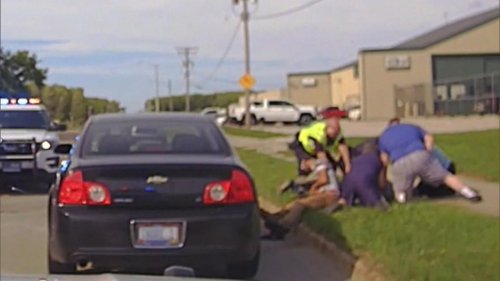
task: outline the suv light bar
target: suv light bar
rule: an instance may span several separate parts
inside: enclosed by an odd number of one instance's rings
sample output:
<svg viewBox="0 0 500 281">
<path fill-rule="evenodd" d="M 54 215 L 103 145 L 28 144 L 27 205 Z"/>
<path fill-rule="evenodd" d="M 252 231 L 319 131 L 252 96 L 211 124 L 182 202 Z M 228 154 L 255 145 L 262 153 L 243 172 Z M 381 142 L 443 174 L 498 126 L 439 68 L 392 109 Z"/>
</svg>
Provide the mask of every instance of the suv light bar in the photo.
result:
<svg viewBox="0 0 500 281">
<path fill-rule="evenodd" d="M 41 103 L 41 100 L 38 98 L 0 98 L 0 105 L 37 105 Z"/>
</svg>

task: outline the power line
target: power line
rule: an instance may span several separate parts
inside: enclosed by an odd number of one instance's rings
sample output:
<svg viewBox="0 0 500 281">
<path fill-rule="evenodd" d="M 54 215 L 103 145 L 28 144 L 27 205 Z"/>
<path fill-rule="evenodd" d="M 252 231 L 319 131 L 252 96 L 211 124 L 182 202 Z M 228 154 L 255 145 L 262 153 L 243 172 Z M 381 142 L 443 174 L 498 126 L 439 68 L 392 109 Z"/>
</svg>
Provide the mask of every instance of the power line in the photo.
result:
<svg viewBox="0 0 500 281">
<path fill-rule="evenodd" d="M 210 74 L 204 78 L 204 80 L 200 83 L 198 84 L 203 84 L 210 80 L 213 80 L 213 78 L 224 62 L 232 47 L 239 32 L 241 21 L 239 21 L 223 53 L 221 57 L 217 63 L 216 66 Z"/>
<path fill-rule="evenodd" d="M 289 15 L 300 11 L 308 8 L 325 0 L 314 0 L 309 2 L 293 8 L 280 12 L 261 16 L 257 16 L 252 19 L 257 20 L 263 20 L 272 19 L 280 17 Z"/>
</svg>

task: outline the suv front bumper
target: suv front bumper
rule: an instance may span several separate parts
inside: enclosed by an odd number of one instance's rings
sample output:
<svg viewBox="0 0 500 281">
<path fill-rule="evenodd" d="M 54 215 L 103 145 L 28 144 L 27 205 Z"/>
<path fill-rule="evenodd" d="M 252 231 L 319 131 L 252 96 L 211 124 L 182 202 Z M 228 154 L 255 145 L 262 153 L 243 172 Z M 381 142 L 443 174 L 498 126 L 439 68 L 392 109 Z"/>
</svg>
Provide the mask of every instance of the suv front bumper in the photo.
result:
<svg viewBox="0 0 500 281">
<path fill-rule="evenodd" d="M 3 185 L 16 185 L 27 182 L 43 184 L 41 186 L 48 187 L 53 182 L 60 163 L 60 157 L 50 150 L 45 151 L 39 151 L 33 155 L 0 155 L 0 183 Z"/>
</svg>

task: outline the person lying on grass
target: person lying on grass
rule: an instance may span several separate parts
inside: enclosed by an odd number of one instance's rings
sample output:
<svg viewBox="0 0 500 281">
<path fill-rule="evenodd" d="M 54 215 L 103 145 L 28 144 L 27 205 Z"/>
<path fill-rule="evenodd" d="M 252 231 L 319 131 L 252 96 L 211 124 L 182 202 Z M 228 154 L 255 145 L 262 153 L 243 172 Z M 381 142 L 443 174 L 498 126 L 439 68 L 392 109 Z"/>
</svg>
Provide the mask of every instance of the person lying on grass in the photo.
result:
<svg viewBox="0 0 500 281">
<path fill-rule="evenodd" d="M 411 196 L 413 192 L 413 187 L 416 177 L 420 178 L 422 182 L 438 187 L 444 183 L 466 199 L 472 202 L 478 202 L 483 199 L 478 192 L 463 184 L 458 178 L 443 167 L 433 153 L 434 145 L 434 141 L 432 136 L 421 128 L 417 126 L 409 124 L 401 124 L 399 119 L 395 118 L 389 122 L 389 127 L 383 132 L 378 141 L 382 160 L 385 166 L 392 164 L 392 178 L 394 192 L 396 201 L 400 203 L 405 203 Z"/>
<path fill-rule="evenodd" d="M 339 199 L 340 192 L 333 168 L 330 162 L 319 160 L 310 159 L 305 161 L 304 170 L 310 173 L 308 177 L 302 179 L 303 183 L 310 184 L 307 193 L 300 196 L 288 204 L 276 213 L 270 214 L 264 211 L 261 211 L 262 218 L 264 219 L 266 228 L 270 229 L 270 234 L 263 237 L 270 239 L 283 239 L 286 234 L 295 226 L 300 222 L 303 211 L 307 208 L 316 210 L 326 208 L 333 205 Z M 291 187 L 296 183 L 290 182 L 279 189 L 282 193 Z"/>
</svg>

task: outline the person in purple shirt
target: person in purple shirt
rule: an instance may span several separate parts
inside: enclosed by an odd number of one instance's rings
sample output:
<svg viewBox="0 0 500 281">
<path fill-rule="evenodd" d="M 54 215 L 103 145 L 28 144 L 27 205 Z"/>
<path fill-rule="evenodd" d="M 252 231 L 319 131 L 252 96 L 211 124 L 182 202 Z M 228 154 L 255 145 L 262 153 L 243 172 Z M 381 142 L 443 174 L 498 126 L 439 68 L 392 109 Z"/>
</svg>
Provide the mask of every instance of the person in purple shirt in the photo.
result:
<svg viewBox="0 0 500 281">
<path fill-rule="evenodd" d="M 383 210 L 387 210 L 389 206 L 383 195 L 382 191 L 386 184 L 386 176 L 385 168 L 382 162 L 376 144 L 368 150 L 363 151 L 362 153 L 351 160 L 351 173 L 346 174 L 341 184 L 341 199 L 338 204 L 352 206 L 358 204 L 362 206 L 377 208 Z"/>
<path fill-rule="evenodd" d="M 393 187 L 396 200 L 400 203 L 406 202 L 412 194 L 413 184 L 417 176 L 424 182 L 431 185 L 437 187 L 444 183 L 465 198 L 473 202 L 480 202 L 482 199 L 478 192 L 463 184 L 459 179 L 444 168 L 439 162 L 433 153 L 434 141 L 432 136 L 416 125 L 399 123 L 399 119 L 393 119 L 388 127 L 379 138 L 379 148 L 381 152 L 381 158 L 385 166 L 392 162 Z"/>
</svg>

